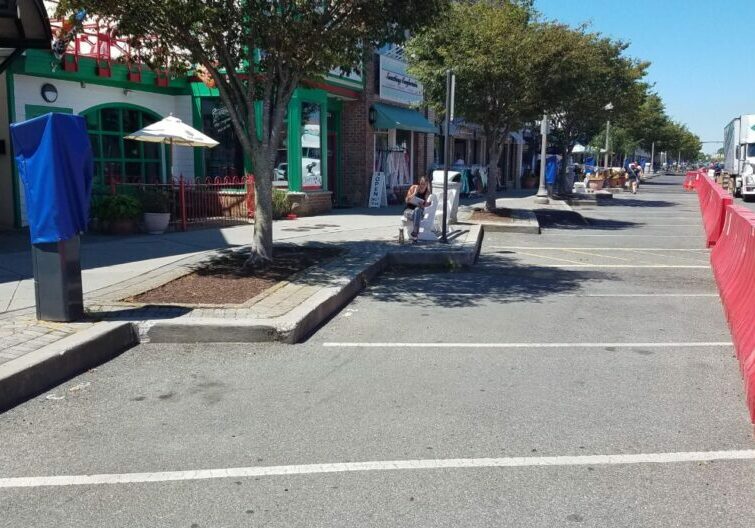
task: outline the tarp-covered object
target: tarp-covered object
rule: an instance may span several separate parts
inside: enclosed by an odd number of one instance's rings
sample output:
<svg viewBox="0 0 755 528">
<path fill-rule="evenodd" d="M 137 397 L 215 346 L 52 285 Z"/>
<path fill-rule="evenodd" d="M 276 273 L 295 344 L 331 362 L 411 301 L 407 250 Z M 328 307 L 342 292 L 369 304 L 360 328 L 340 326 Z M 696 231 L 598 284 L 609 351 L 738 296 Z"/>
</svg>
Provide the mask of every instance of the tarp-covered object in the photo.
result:
<svg viewBox="0 0 755 528">
<path fill-rule="evenodd" d="M 555 185 L 555 184 L 559 170 L 560 161 L 558 156 L 552 155 L 546 158 L 546 170 L 545 177 L 547 185 Z"/>
<path fill-rule="evenodd" d="M 33 244 L 50 243 L 65 241 L 85 231 L 88 223 L 93 171 L 93 156 L 85 119 L 80 116 L 52 113 L 23 122 L 11 124 L 11 133 L 19 176 L 24 183 L 27 215 Z"/>
</svg>

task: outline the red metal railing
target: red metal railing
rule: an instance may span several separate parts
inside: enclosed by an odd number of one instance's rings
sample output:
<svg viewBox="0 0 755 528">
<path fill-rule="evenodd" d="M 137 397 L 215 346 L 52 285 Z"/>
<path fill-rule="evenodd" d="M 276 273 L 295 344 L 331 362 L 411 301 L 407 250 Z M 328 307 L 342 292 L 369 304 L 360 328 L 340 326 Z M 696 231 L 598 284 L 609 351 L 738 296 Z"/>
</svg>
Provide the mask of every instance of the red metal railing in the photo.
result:
<svg viewBox="0 0 755 528">
<path fill-rule="evenodd" d="M 166 196 L 171 217 L 171 226 L 176 230 L 186 231 L 192 226 L 236 225 L 242 223 L 249 223 L 253 220 L 255 207 L 254 175 L 242 177 L 209 178 L 197 181 L 186 179 L 182 176 L 168 183 L 129 183 L 121 182 L 114 178 L 110 178 L 110 195 L 123 194 L 139 197 L 142 193 L 153 192 L 161 192 Z"/>
</svg>

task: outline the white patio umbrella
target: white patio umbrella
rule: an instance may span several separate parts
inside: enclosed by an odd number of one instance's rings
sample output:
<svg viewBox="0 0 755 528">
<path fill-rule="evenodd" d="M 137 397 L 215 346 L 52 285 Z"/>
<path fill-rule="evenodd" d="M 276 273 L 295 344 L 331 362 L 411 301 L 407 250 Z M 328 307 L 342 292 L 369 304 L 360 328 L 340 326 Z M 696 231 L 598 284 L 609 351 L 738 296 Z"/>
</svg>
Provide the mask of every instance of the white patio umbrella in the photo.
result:
<svg viewBox="0 0 755 528">
<path fill-rule="evenodd" d="M 217 141 L 197 130 L 187 125 L 172 115 L 150 125 L 127 136 L 124 138 L 131 140 L 166 144 L 170 145 L 171 151 L 171 164 L 173 164 L 174 157 L 173 150 L 174 145 L 192 147 L 196 147 L 213 148 L 219 144 Z M 174 167 L 171 165 L 171 177 L 174 177 Z"/>
</svg>

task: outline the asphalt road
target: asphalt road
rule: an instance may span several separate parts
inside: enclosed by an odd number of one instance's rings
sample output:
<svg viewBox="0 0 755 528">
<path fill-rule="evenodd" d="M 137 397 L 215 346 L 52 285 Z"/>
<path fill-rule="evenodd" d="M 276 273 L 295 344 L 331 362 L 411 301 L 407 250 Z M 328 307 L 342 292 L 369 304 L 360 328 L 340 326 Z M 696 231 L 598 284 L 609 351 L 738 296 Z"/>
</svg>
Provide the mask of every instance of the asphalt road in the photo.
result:
<svg viewBox="0 0 755 528">
<path fill-rule="evenodd" d="M 645 184 L 637 196 L 619 195 L 614 205 L 583 209 L 587 224 L 551 217 L 543 235 L 487 235 L 479 267 L 463 273 L 386 274 L 305 343 L 298 345 L 142 346 L 0 416 L 0 527 L 195 527 L 277 526 L 282 527 L 431 526 L 750 527 L 755 524 L 755 449 L 736 360 L 710 269 L 695 196 L 681 192 L 681 178 L 664 177 Z M 49 476 L 64 476 L 53 487 Z"/>
</svg>

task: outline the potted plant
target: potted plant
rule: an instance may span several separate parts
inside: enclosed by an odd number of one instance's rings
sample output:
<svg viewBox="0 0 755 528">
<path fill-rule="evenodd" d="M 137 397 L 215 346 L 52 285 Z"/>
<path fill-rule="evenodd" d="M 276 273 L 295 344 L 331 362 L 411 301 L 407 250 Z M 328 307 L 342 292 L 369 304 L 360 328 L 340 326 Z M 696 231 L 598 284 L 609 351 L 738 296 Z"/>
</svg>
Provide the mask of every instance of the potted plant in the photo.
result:
<svg viewBox="0 0 755 528">
<path fill-rule="evenodd" d="M 97 208 L 98 217 L 101 223 L 106 225 L 108 233 L 122 235 L 136 233 L 137 221 L 142 211 L 140 201 L 133 197 L 124 195 L 117 195 L 104 198 L 99 204 Z"/>
<path fill-rule="evenodd" d="M 171 216 L 170 211 L 170 200 L 168 194 L 162 191 L 148 191 L 143 193 L 140 197 L 145 229 L 150 234 L 163 234 L 167 229 L 169 225 Z"/>
<path fill-rule="evenodd" d="M 274 189 L 272 198 L 273 204 L 273 218 L 277 220 L 285 218 L 292 212 L 292 206 L 286 191 Z"/>
<path fill-rule="evenodd" d="M 588 184 L 588 188 L 594 190 L 602 190 L 605 182 L 605 177 L 603 173 L 594 173 L 589 175 L 587 179 Z"/>
<path fill-rule="evenodd" d="M 538 182 L 534 174 L 529 170 L 527 170 L 522 177 L 522 188 L 528 189 L 535 188 Z"/>
</svg>

